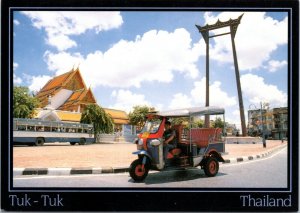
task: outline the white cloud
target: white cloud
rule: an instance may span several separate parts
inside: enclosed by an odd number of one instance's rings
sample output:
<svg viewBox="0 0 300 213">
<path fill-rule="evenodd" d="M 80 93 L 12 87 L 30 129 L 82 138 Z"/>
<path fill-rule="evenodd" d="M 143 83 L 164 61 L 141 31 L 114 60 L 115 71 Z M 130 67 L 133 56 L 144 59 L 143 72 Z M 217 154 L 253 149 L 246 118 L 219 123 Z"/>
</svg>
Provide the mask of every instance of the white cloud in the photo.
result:
<svg viewBox="0 0 300 213">
<path fill-rule="evenodd" d="M 280 106 L 280 107 L 287 106 L 287 94 L 279 90 L 277 86 L 271 84 L 267 84 L 265 83 L 263 78 L 256 75 L 250 74 L 246 74 L 241 76 L 241 84 L 244 98 L 248 99 L 250 103 L 257 104 L 261 102 L 268 102 L 272 108 Z"/>
<path fill-rule="evenodd" d="M 232 123 L 238 125 L 236 126 L 241 126 L 240 113 L 240 109 L 237 107 L 239 106 L 235 107 L 233 108 L 236 108 L 232 111 L 231 115 L 233 116 L 229 116 L 229 118 Z M 245 115 L 245 119 L 247 120 L 247 113 L 248 112 L 244 111 Z"/>
<path fill-rule="evenodd" d="M 283 67 L 287 65 L 287 61 L 286 60 L 280 61 L 272 60 L 268 62 L 268 67 L 267 67 L 270 72 L 275 72 Z"/>
<path fill-rule="evenodd" d="M 69 71 L 71 66 L 80 63 L 80 69 L 84 78 L 88 85 L 95 87 L 100 85 L 105 86 L 128 88 L 134 86 L 139 88 L 142 82 L 150 82 L 155 81 L 168 83 L 172 82 L 174 72 L 178 72 L 186 76 L 193 78 L 198 77 L 198 70 L 196 64 L 199 56 L 199 52 L 194 50 L 200 47 L 191 45 L 191 41 L 190 34 L 184 29 L 178 29 L 173 32 L 159 31 L 154 30 L 147 32 L 142 36 L 137 36 L 134 41 L 121 40 L 105 52 L 98 51 L 91 53 L 84 57 L 78 53 L 72 54 L 64 52 L 56 54 L 48 52 L 44 55 L 50 70 L 57 71 L 57 74 L 63 72 Z"/>
<path fill-rule="evenodd" d="M 15 62 L 13 64 L 13 70 L 15 71 L 19 66 L 19 64 Z"/>
<path fill-rule="evenodd" d="M 75 68 L 79 65 L 81 61 L 84 61 L 84 57 L 79 53 L 77 53 L 71 54 L 66 52 L 62 52 L 55 54 L 49 51 L 46 51 L 44 55 L 44 59 L 48 66 L 48 68 L 51 72 L 52 71 L 56 72 L 56 75 L 59 75 L 69 71 L 75 66 Z M 91 72 L 93 71 L 92 69 Z"/>
<path fill-rule="evenodd" d="M 239 66 L 240 70 L 251 70 L 263 67 L 263 63 L 270 59 L 271 53 L 277 49 L 279 45 L 287 44 L 288 38 L 287 40 L 288 26 L 287 28 L 288 21 L 287 16 L 283 21 L 279 21 L 267 16 L 265 12 L 246 12 L 243 16 L 236 32 L 235 41 Z M 210 58 L 217 60 L 222 63 L 232 63 L 233 61 L 231 40 L 230 35 L 226 36 L 217 37 L 213 39 L 215 43 L 210 43 Z M 214 24 L 219 19 L 222 21 L 228 21 L 230 18 L 235 19 L 242 13 L 238 12 L 223 12 L 215 16 L 211 13 L 205 13 L 204 17 L 207 24 Z M 217 32 L 223 32 L 225 28 Z M 228 28 L 226 32 L 230 32 Z"/>
<path fill-rule="evenodd" d="M 226 115 L 226 119 L 225 121 L 229 124 L 234 124 L 236 127 L 240 132 L 239 131 L 240 135 L 242 133 L 241 130 L 242 128 L 241 127 L 240 114 L 232 116 L 227 114 Z M 247 123 L 246 124 L 247 126 Z"/>
<path fill-rule="evenodd" d="M 14 24 L 18 26 L 19 24 L 20 26 L 20 22 L 18 20 L 14 19 L 13 22 Z"/>
<path fill-rule="evenodd" d="M 69 37 L 73 35 L 79 35 L 84 33 L 88 30 L 95 30 L 97 34 L 101 31 L 104 31 L 120 27 L 123 22 L 120 12 L 106 11 L 108 12 L 74 11 L 60 11 L 62 12 L 54 11 L 26 11 L 22 13 L 30 18 L 32 22 L 34 27 L 45 30 L 47 34 L 46 42 L 50 45 L 54 46 L 61 51 L 76 46 L 76 42 Z"/>
<path fill-rule="evenodd" d="M 45 86 L 46 83 L 51 79 L 52 79 L 52 77 L 44 75 L 40 76 L 28 76 L 28 74 L 26 78 L 31 82 L 28 88 L 29 88 L 30 91 L 38 92 L 43 86 Z"/>
<path fill-rule="evenodd" d="M 17 76 L 14 72 L 13 77 L 13 83 L 16 84 L 21 84 L 22 83 L 22 79 L 19 77 L 17 77 Z M 15 71 L 19 66 L 19 64 L 15 62 L 13 64 L 13 70 Z"/>
<path fill-rule="evenodd" d="M 17 77 L 14 73 L 13 76 L 13 83 L 16 84 L 21 84 L 22 83 L 22 79 L 19 77 Z"/>
<path fill-rule="evenodd" d="M 67 36 L 61 33 L 53 35 L 49 34 L 49 37 L 47 41 L 45 42 L 48 44 L 57 47 L 57 48 L 59 51 L 63 51 L 72 47 L 76 47 L 77 45 L 77 43 L 73 40 L 72 40 Z"/>
<path fill-rule="evenodd" d="M 228 107 L 233 106 L 237 104 L 237 98 L 233 96 L 234 97 L 231 97 L 225 92 L 221 89 L 221 82 L 217 81 L 216 81 L 209 85 L 210 101 L 210 106 L 217 106 Z M 200 80 L 202 81 L 196 81 L 194 84 L 194 88 L 191 92 L 191 94 L 192 98 L 197 105 L 203 106 L 205 105 L 206 91 L 206 79 L 205 77 Z"/>
<path fill-rule="evenodd" d="M 145 96 L 141 94 L 135 94 L 128 90 L 125 90 L 122 89 L 118 90 L 114 90 L 111 95 L 111 97 L 115 99 L 115 104 L 108 107 L 110 108 L 121 109 L 127 112 L 128 113 L 133 110 L 133 106 L 139 105 L 143 105 L 152 106 L 149 102 L 145 100 Z"/>
<path fill-rule="evenodd" d="M 178 94 L 173 95 L 173 97 L 169 106 L 169 109 L 176 109 L 181 108 L 190 107 L 192 106 L 192 102 L 191 98 L 186 95 L 185 95 L 181 93 L 176 93 Z"/>
<path fill-rule="evenodd" d="M 236 116 L 240 116 L 240 111 L 237 107 L 237 109 L 233 110 L 232 114 Z"/>
</svg>

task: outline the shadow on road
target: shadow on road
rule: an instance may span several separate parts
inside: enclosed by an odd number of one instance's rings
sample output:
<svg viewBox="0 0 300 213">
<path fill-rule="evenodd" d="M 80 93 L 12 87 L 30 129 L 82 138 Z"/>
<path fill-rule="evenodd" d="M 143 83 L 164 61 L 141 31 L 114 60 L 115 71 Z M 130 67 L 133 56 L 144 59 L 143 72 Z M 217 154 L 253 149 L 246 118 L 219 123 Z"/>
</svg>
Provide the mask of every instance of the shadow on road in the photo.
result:
<svg viewBox="0 0 300 213">
<path fill-rule="evenodd" d="M 181 182 L 203 178 L 215 178 L 213 177 L 208 177 L 204 174 L 203 170 L 197 169 L 192 169 L 188 170 L 168 171 L 157 172 L 153 173 L 149 173 L 145 180 L 144 179 L 144 184 L 148 185 L 155 184 L 160 184 L 176 182 Z M 217 176 L 223 176 L 228 174 L 222 173 L 218 173 Z M 134 180 L 130 178 L 129 182 L 134 182 Z"/>
</svg>

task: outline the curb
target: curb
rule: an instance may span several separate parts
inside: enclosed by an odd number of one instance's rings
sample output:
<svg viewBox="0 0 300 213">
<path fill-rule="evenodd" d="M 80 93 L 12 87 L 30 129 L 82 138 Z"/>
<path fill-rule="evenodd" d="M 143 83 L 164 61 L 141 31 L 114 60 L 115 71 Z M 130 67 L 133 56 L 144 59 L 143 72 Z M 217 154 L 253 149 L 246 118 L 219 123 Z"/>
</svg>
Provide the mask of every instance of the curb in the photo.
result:
<svg viewBox="0 0 300 213">
<path fill-rule="evenodd" d="M 129 171 L 129 167 L 105 167 L 101 168 L 17 168 L 13 169 L 13 176 L 19 176 L 24 175 L 22 176 L 37 175 L 47 175 L 58 176 L 63 175 L 61 176 L 72 175 L 78 175 L 95 174 L 99 174 L 120 173 L 124 173 Z"/>
<path fill-rule="evenodd" d="M 54 176 L 65 175 L 63 176 L 70 175 L 76 175 L 97 174 L 122 173 L 129 172 L 129 167 L 99 167 L 95 168 L 91 167 L 76 167 L 72 168 L 14 168 L 13 171 L 13 176 L 30 175 L 50 175 Z M 235 158 L 223 159 L 226 161 L 222 164 L 237 163 L 244 162 L 263 158 L 268 156 L 282 149 L 288 145 L 284 144 L 272 149 L 267 152 L 258 155 L 248 156 L 244 156 Z"/>
<path fill-rule="evenodd" d="M 273 154 L 274 153 L 282 149 L 288 145 L 286 144 L 282 145 L 281 145 L 270 150 L 266 152 L 262 153 L 258 155 L 244 156 L 234 158 L 224 159 L 226 161 L 222 163 L 224 164 L 233 163 L 237 163 L 249 161 L 263 158 Z"/>
</svg>

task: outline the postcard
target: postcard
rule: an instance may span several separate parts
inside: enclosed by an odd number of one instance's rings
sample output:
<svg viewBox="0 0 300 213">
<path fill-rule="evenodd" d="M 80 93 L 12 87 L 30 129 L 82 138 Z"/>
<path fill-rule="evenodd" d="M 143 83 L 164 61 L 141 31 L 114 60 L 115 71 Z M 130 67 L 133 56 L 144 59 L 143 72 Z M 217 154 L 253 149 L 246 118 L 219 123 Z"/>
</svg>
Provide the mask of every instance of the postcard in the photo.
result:
<svg viewBox="0 0 300 213">
<path fill-rule="evenodd" d="M 56 1 L 2 1 L 1 98 L 1 169 L 1 209 L 8 211 L 142 211 L 177 212 L 201 211 L 208 212 L 259 212 L 298 211 L 299 176 L 299 125 L 299 29 L 299 1 L 236 1 L 234 7 L 231 1 L 160 1 L 140 2 L 84 1 L 71 0 L 66 2 Z"/>
</svg>

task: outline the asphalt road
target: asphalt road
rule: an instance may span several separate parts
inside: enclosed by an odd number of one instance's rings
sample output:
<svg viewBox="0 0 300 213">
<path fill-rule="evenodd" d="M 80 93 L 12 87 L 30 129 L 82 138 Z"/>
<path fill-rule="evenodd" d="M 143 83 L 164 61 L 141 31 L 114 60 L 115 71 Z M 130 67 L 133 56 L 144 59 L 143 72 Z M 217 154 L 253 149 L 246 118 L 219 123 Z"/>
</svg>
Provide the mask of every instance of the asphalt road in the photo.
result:
<svg viewBox="0 0 300 213">
<path fill-rule="evenodd" d="M 128 173 L 114 174 L 88 175 L 54 176 L 16 176 L 13 183 L 14 187 L 82 187 L 87 188 L 91 187 L 100 189 L 103 187 L 117 187 L 119 188 L 128 187 L 132 188 L 137 187 L 145 188 L 150 187 L 154 188 L 159 187 L 166 188 L 170 187 L 199 188 L 199 189 L 208 188 L 286 188 L 288 175 L 287 174 L 287 147 L 277 153 L 269 157 L 258 160 L 232 164 L 220 164 L 219 174 L 215 177 L 209 178 L 205 176 L 203 170 L 196 169 L 180 171 L 150 172 L 144 182 L 140 183 L 135 183 L 130 177 Z"/>
</svg>

